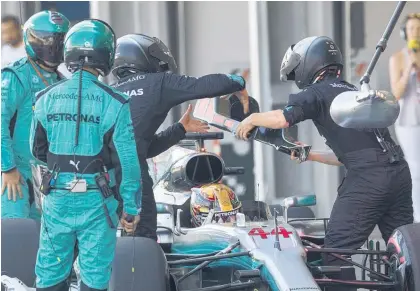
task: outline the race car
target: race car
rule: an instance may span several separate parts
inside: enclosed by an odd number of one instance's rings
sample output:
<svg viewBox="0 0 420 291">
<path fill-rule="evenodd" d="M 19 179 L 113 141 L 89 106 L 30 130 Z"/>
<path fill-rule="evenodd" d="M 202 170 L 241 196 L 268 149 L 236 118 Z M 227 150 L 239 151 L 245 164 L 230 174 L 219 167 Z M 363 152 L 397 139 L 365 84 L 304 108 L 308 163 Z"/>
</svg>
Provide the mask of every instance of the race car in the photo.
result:
<svg viewBox="0 0 420 291">
<path fill-rule="evenodd" d="M 210 183 L 218 183 L 225 174 L 241 174 L 243 168 L 226 168 L 221 157 L 203 150 L 205 139 L 222 138 L 221 132 L 186 136 L 189 141 L 184 141 L 155 162 L 154 174 L 156 179 L 155 188 L 158 216 L 158 243 L 150 239 L 126 236 L 123 232 L 119 232 L 113 269 L 109 290 L 128 291 L 241 290 L 281 291 L 286 290 L 317 290 L 330 285 L 350 285 L 373 290 L 401 290 L 416 291 L 420 289 L 420 227 L 417 223 L 401 227 L 395 231 L 385 250 L 362 249 L 358 250 L 330 249 L 322 248 L 325 230 L 328 220 L 305 217 L 297 210 L 316 204 L 316 195 L 287 197 L 280 205 L 270 206 L 260 201 L 242 201 L 242 207 L 234 222 L 218 223 L 214 219 L 215 213 L 211 211 L 200 227 L 191 227 L 189 213 L 191 188 Z M 2 283 L 5 290 L 30 290 L 35 281 L 34 268 L 39 236 L 39 226 L 34 220 L 18 219 L 2 219 Z M 345 281 L 329 279 L 327 275 L 341 273 L 341 267 L 322 266 L 320 253 L 331 253 L 352 265 L 363 269 L 369 280 Z M 352 261 L 347 256 L 361 253 L 367 257 L 362 265 Z M 77 280 L 69 284 L 69 290 L 77 290 Z M 365 267 L 369 257 L 370 267 Z"/>
</svg>

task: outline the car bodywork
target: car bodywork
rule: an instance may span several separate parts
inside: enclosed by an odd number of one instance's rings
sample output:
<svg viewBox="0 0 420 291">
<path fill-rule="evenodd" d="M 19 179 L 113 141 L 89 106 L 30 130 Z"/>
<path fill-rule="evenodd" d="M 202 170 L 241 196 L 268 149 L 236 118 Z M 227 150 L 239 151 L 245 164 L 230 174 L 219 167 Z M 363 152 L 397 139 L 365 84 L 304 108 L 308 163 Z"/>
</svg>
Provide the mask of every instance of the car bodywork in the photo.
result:
<svg viewBox="0 0 420 291">
<path fill-rule="evenodd" d="M 193 229 L 189 224 L 189 200 L 191 189 L 208 183 L 218 183 L 224 175 L 241 173 L 244 169 L 226 167 L 221 157 L 204 150 L 204 139 L 224 138 L 220 132 L 211 134 L 187 135 L 188 139 L 156 159 L 150 165 L 150 170 L 155 182 L 154 188 L 158 215 L 158 244 L 150 239 L 127 237 L 120 228 L 111 282 L 109 290 L 152 291 L 144 282 L 152 280 L 153 290 L 160 291 L 258 290 L 262 291 L 289 290 L 322 290 L 322 286 L 337 285 L 349 285 L 372 290 L 387 290 L 416 291 L 420 278 L 420 258 L 416 250 L 420 244 L 419 225 L 414 224 L 395 231 L 386 251 L 368 249 L 358 250 L 328 249 L 322 248 L 328 219 L 307 218 L 297 215 L 291 215 L 293 209 L 315 205 L 315 195 L 288 197 L 279 205 L 271 207 L 260 201 L 242 201 L 242 211 L 237 216 L 236 222 L 219 224 L 213 221 L 214 213 L 210 212 L 202 226 Z M 11 279 L 15 277 L 22 279 L 27 286 L 33 285 L 33 267 L 35 263 L 36 251 L 26 252 L 24 257 L 18 257 L 23 250 L 36 249 L 33 244 L 39 240 L 39 231 L 31 221 L 2 220 L 2 273 L 2 284 L 12 290 L 32 290 Z M 338 274 L 342 269 L 338 266 L 322 266 L 320 253 L 329 253 L 348 263 L 364 269 L 363 281 L 345 281 L 327 278 L 331 274 Z M 355 254 L 370 256 L 371 267 L 366 267 L 367 258 L 362 265 L 352 261 L 347 257 Z M 77 285 L 74 281 L 69 290 L 77 290 Z M 13 266 L 15 261 L 22 262 Z M 28 229 L 34 233 L 29 234 Z"/>
<path fill-rule="evenodd" d="M 246 221 L 234 223 L 219 224 L 212 221 L 211 212 L 201 227 L 195 228 L 185 227 L 189 214 L 189 201 L 190 189 L 206 183 L 218 183 L 226 171 L 229 175 L 230 169 L 226 168 L 222 159 L 214 154 L 203 151 L 202 141 L 197 141 L 195 149 L 193 144 L 176 146 L 162 156 L 153 160 L 152 175 L 157 179 L 154 189 L 158 212 L 158 231 L 159 243 L 164 247 L 169 266 L 178 290 L 207 290 L 206 279 L 206 273 L 212 273 L 221 268 L 226 276 L 219 275 L 211 290 L 243 290 L 238 288 L 255 288 L 259 290 L 320 290 L 321 286 L 337 284 L 358 286 L 373 289 L 385 289 L 394 288 L 396 284 L 394 279 L 377 271 L 378 267 L 373 270 L 362 265 L 365 276 L 367 271 L 376 281 L 356 281 L 347 283 L 329 279 L 324 274 L 340 273 L 340 267 L 330 267 L 320 266 L 320 252 L 335 252 L 344 260 L 350 261 L 350 265 L 355 263 L 345 257 L 341 257 L 340 253 L 348 255 L 359 253 L 379 257 L 387 253 L 379 250 L 327 250 L 321 248 L 328 219 L 317 219 L 301 217 L 292 219 L 287 215 L 289 208 L 314 205 L 316 200 L 314 195 L 287 198 L 278 206 L 273 216 L 266 203 L 251 201 L 243 205 L 252 205 L 242 211 Z M 192 138 L 200 139 L 198 135 Z"/>
</svg>

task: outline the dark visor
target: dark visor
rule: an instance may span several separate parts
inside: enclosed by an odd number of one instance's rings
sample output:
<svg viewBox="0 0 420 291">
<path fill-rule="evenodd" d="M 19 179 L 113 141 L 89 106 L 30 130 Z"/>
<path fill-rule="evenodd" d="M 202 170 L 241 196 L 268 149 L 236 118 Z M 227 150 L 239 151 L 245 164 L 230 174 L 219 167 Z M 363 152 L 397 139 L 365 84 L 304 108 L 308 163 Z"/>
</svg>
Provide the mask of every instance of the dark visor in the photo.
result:
<svg viewBox="0 0 420 291">
<path fill-rule="evenodd" d="M 54 64 L 61 63 L 63 60 L 63 49 L 64 43 L 65 33 L 57 33 L 37 30 L 29 29 L 27 35 L 29 43 L 33 49 L 38 59 L 47 62 Z"/>
</svg>

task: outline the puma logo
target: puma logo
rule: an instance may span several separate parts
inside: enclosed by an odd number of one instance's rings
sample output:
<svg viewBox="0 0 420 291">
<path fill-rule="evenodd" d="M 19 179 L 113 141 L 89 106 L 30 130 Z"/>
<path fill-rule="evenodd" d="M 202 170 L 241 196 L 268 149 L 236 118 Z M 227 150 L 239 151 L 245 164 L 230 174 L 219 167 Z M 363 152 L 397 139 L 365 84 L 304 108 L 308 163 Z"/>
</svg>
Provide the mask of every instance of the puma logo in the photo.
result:
<svg viewBox="0 0 420 291">
<path fill-rule="evenodd" d="M 77 161 L 77 163 L 76 163 L 72 160 L 69 161 L 70 165 L 71 165 L 75 167 L 77 171 L 79 171 L 79 167 L 78 166 L 80 162 L 81 161 Z"/>
</svg>

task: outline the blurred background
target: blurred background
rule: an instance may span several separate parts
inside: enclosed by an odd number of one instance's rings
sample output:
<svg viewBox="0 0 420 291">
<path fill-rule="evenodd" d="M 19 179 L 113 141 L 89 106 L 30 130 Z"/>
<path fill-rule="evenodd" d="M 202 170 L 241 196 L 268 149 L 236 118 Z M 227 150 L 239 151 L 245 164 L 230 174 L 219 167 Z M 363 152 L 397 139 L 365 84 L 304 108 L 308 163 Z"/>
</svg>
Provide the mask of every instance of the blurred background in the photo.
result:
<svg viewBox="0 0 420 291">
<path fill-rule="evenodd" d="M 157 37 L 167 44 L 177 61 L 179 73 L 194 76 L 212 73 L 238 73 L 248 78 L 248 90 L 259 102 L 263 111 L 281 108 L 285 105 L 289 94 L 298 90 L 294 83 L 287 84 L 279 82 L 279 69 L 284 54 L 289 46 L 306 37 L 316 35 L 330 36 L 340 47 L 345 58 L 345 79 L 357 85 L 367 66 L 397 4 L 393 1 L 323 2 L 319 1 L 307 2 L 294 1 L 274 2 L 213 1 L 171 2 L 87 1 L 1 1 L 1 16 L 15 16 L 22 25 L 32 14 L 45 9 L 51 9 L 61 12 L 74 23 L 89 18 L 99 18 L 109 23 L 114 29 L 118 37 L 128 33 L 142 33 Z M 291 195 L 313 193 L 317 194 L 318 204 L 315 210 L 316 216 L 328 217 L 344 172 L 340 167 L 326 166 L 309 162 L 298 165 L 290 160 L 288 156 L 274 151 L 268 146 L 234 140 L 229 134 L 225 134 L 225 139 L 219 142 L 208 142 L 208 148 L 221 154 L 228 166 L 246 166 L 246 175 L 227 179 L 226 183 L 235 190 L 241 199 L 257 199 L 269 202 Z M 420 1 L 409 1 L 370 80 L 373 88 L 390 90 L 388 67 L 390 55 L 406 46 L 399 34 L 401 23 L 406 14 L 420 11 Z M 297 134 L 300 141 L 312 145 L 317 151 L 327 148 L 311 121 L 299 123 Z M 2 22 L 2 65 L 5 57 L 19 55 L 19 44 L 10 54 L 9 40 L 3 38 L 8 33 L 16 34 L 7 21 Z M 178 120 L 186 108 L 184 104 L 173 109 L 162 127 L 163 128 Z"/>
</svg>

